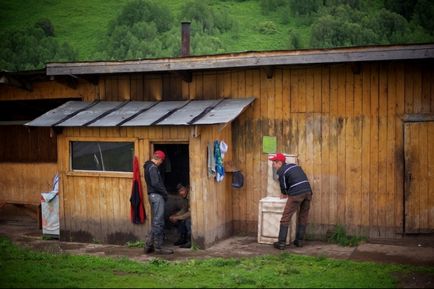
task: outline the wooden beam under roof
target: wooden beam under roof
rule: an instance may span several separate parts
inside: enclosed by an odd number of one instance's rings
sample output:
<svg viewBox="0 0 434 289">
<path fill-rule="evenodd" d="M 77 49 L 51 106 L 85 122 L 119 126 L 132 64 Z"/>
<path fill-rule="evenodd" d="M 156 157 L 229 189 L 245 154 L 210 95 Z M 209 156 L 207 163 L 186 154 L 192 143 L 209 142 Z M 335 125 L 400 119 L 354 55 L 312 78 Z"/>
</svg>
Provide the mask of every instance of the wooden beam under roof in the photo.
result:
<svg viewBox="0 0 434 289">
<path fill-rule="evenodd" d="M 329 63 L 403 60 L 434 59 L 434 44 L 419 45 L 380 46 L 305 50 L 279 51 L 255 52 L 247 52 L 232 54 L 211 55 L 176 58 L 167 58 L 126 61 L 84 62 L 62 63 L 51 63 L 47 64 L 47 75 L 70 75 L 120 73 L 151 72 L 174 71 L 185 71 L 215 69 L 224 69 L 231 68 L 286 65 L 295 65 Z"/>
</svg>

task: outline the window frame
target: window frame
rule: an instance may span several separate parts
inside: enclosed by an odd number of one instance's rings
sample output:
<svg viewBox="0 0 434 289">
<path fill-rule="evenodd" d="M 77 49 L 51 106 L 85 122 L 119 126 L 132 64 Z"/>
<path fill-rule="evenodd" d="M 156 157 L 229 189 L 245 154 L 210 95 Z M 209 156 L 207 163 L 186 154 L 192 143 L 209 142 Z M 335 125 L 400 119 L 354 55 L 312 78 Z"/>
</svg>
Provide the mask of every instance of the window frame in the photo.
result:
<svg viewBox="0 0 434 289">
<path fill-rule="evenodd" d="M 111 177 L 130 178 L 133 176 L 133 172 L 111 171 L 105 171 L 83 170 L 74 170 L 72 167 L 72 142 L 124 142 L 133 143 L 134 152 L 133 159 L 135 155 L 138 157 L 138 138 L 109 138 L 87 137 L 70 137 L 66 139 L 68 147 L 68 154 L 67 158 L 68 162 L 67 166 L 68 170 L 65 175 L 72 176 L 83 176 L 106 177 Z"/>
</svg>

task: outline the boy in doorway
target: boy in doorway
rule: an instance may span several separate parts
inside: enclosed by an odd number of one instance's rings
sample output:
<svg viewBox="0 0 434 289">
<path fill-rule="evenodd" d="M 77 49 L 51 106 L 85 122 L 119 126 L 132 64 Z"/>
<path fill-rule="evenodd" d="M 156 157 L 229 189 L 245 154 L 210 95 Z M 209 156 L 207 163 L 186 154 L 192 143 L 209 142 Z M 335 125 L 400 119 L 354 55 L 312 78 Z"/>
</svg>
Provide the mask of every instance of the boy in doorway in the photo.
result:
<svg viewBox="0 0 434 289">
<path fill-rule="evenodd" d="M 180 210 L 174 214 L 169 217 L 170 222 L 172 222 L 178 229 L 179 239 L 173 244 L 182 248 L 191 248 L 191 215 L 189 201 L 189 189 L 185 186 L 181 184 L 177 184 L 176 188 L 179 195 L 182 199 L 182 206 Z"/>
</svg>

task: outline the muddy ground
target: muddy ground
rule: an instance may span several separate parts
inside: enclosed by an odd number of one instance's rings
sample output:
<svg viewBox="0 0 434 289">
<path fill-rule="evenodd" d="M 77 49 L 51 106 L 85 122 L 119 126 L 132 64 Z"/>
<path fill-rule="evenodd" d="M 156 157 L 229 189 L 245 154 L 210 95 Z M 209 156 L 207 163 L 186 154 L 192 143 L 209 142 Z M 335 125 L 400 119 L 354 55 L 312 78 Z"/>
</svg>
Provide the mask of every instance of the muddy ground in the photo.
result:
<svg viewBox="0 0 434 289">
<path fill-rule="evenodd" d="M 267 244 L 258 244 L 256 236 L 235 236 L 222 241 L 206 250 L 199 250 L 183 249 L 170 245 L 176 236 L 170 235 L 166 245 L 176 252 L 172 255 L 162 256 L 153 254 L 147 255 L 143 253 L 143 248 L 130 248 L 126 246 L 86 243 L 64 242 L 57 240 L 43 240 L 42 231 L 38 229 L 37 222 L 23 211 L 7 205 L 0 209 L 0 235 L 6 236 L 16 244 L 37 250 L 55 253 L 85 254 L 99 256 L 127 257 L 133 260 L 144 262 L 156 257 L 168 260 L 183 260 L 214 257 L 229 258 L 251 257 L 253 256 L 278 254 L 283 253 Z M 305 255 L 326 257 L 359 261 L 370 261 L 384 263 L 409 264 L 413 265 L 434 266 L 434 236 L 412 236 L 397 240 L 371 240 L 356 247 L 345 247 L 318 241 L 307 241 L 303 248 L 289 247 L 286 252 Z M 434 274 L 413 273 L 408 275 L 397 274 L 393 276 L 398 280 L 398 288 L 434 288 Z"/>
</svg>

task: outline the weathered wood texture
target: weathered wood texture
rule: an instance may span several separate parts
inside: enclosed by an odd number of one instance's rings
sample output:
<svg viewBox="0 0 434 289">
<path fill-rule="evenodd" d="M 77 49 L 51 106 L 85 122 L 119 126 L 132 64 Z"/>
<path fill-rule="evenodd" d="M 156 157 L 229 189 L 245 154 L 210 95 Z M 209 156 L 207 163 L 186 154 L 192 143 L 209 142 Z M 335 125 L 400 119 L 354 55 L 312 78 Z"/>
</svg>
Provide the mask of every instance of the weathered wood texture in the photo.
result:
<svg viewBox="0 0 434 289">
<path fill-rule="evenodd" d="M 57 170 L 57 163 L 0 163 L 0 202 L 5 201 L 35 204 L 40 203 L 41 193 L 44 192 L 51 191 L 53 178 Z"/>
<path fill-rule="evenodd" d="M 433 170 L 434 138 L 434 122 L 414 122 L 412 123 L 406 123 L 404 136 L 405 144 L 405 231 L 408 233 L 434 233 L 434 177 L 432 176 Z"/>
<path fill-rule="evenodd" d="M 309 234 L 324 236 L 327 230 L 337 224 L 345 225 L 349 233 L 381 238 L 398 237 L 403 232 L 404 206 L 403 200 L 404 168 L 403 135 L 404 115 L 432 114 L 434 110 L 434 72 L 432 66 L 419 62 L 381 62 L 377 63 L 364 63 L 359 66 L 343 64 L 274 68 L 273 77 L 268 79 L 265 69 L 243 69 L 212 72 L 195 72 L 191 83 L 183 82 L 177 74 L 131 76 L 131 99 L 202 99 L 220 97 L 240 98 L 251 96 L 257 97 L 255 103 L 232 124 L 234 161 L 247 178 L 243 189 L 232 189 L 232 210 L 235 233 L 255 233 L 257 226 L 257 208 L 259 200 L 265 196 L 265 177 L 267 156 L 262 151 L 262 135 L 277 136 L 279 151 L 297 154 L 312 183 L 314 195 L 310 216 Z M 114 82 L 110 87 L 117 88 L 108 95 L 119 95 L 122 80 L 113 76 L 100 81 L 100 86 L 108 87 L 107 83 Z"/>
<path fill-rule="evenodd" d="M 41 163 L 46 162 L 57 163 L 57 137 L 55 134 L 51 134 L 50 128 L 30 128 L 20 125 L 9 125 L 7 126 L 0 126 L 0 163 L 4 162 L 35 163 L 39 162 Z"/>
<path fill-rule="evenodd" d="M 192 82 L 185 82 L 177 72 L 130 74 L 101 76 L 98 85 L 94 87 L 86 81 L 80 80 L 76 91 L 59 84 L 40 84 L 35 97 L 81 96 L 84 100 L 165 100 L 257 97 L 256 101 L 232 125 L 232 135 L 227 137 L 229 126 L 220 134 L 215 128 L 201 130 L 200 138 L 192 138 L 189 131 L 157 127 L 143 129 L 72 129 L 60 136 L 58 145 L 59 165 L 65 170 L 68 159 L 66 143 L 61 143 L 67 137 L 135 137 L 142 152 L 141 164 L 149 153 L 149 140 L 178 138 L 188 140 L 190 145 L 190 163 L 194 200 L 193 234 L 207 243 L 228 233 L 226 223 L 233 224 L 234 233 L 256 233 L 258 203 L 266 194 L 267 155 L 262 152 L 262 135 L 277 136 L 277 150 L 297 155 L 312 184 L 314 193 L 307 233 L 323 237 L 327 230 L 337 224 L 344 224 L 350 234 L 359 234 L 372 237 L 399 237 L 404 228 L 404 115 L 434 114 L 434 69 L 431 62 L 405 61 L 393 61 L 361 63 L 357 66 L 348 63 L 301 66 L 274 66 L 272 78 L 267 78 L 266 69 L 254 68 L 192 72 Z M 72 190 L 62 204 L 68 204 L 64 211 L 69 216 L 62 224 L 73 231 L 92 226 L 102 232 L 112 232 L 130 226 L 128 218 L 128 198 L 119 199 L 130 194 L 131 177 L 117 178 L 68 176 L 63 184 Z M 215 138 L 231 139 L 234 164 L 241 169 L 246 179 L 242 189 L 232 189 L 227 183 L 224 192 L 221 185 L 213 185 L 206 177 L 206 150 L 205 143 Z M 96 195 L 102 195 L 105 199 L 89 200 L 87 193 L 90 182 Z M 90 214 L 88 202 L 100 206 L 98 218 Z M 216 221 L 215 211 L 225 215 L 224 220 Z M 139 238 L 145 231 L 134 229 Z M 96 218 L 88 223 L 81 218 Z M 105 223 L 105 227 L 97 228 L 98 222 Z M 112 193 L 100 187 L 114 189 Z M 430 153 L 428 163 L 434 162 Z M 167 130 L 175 135 L 165 135 Z M 216 194 L 219 189 L 224 196 Z M 194 182 L 205 182 L 202 186 Z M 14 93 L 8 93 L 10 99 Z"/>
<path fill-rule="evenodd" d="M 199 137 L 193 137 L 190 127 L 167 127 L 129 128 L 78 128 L 66 129 L 59 137 L 59 166 L 62 180 L 61 209 L 61 222 L 62 238 L 79 241 L 91 241 L 95 240 L 111 243 L 124 243 L 133 240 L 144 240 L 150 226 L 151 212 L 147 196 L 146 186 L 143 175 L 143 163 L 150 158 L 153 143 L 175 143 L 179 142 L 189 143 L 190 165 L 191 204 L 193 227 L 193 238 L 200 247 L 206 247 L 218 240 L 228 236 L 232 233 L 232 216 L 230 179 L 226 178 L 222 183 L 216 183 L 213 178 L 207 178 L 207 144 L 212 142 L 216 139 L 225 141 L 231 147 L 230 124 L 220 132 L 220 126 L 207 126 L 198 129 Z M 69 167 L 69 142 L 82 140 L 103 141 L 131 141 L 135 143 L 135 154 L 139 159 L 147 219 L 145 225 L 133 225 L 130 220 L 130 199 L 132 182 L 132 173 L 98 173 L 70 172 Z M 229 159 L 233 153 L 229 152 L 224 159 Z"/>
<path fill-rule="evenodd" d="M 70 98 L 81 98 L 85 100 L 95 99 L 95 96 L 98 95 L 97 88 L 85 80 L 81 79 L 77 81 L 75 88 L 70 86 L 64 81 L 41 81 L 32 83 L 32 91 L 17 88 L 12 86 L 2 85 L 0 91 L 0 100 L 20 100 L 43 99 Z"/>
</svg>

